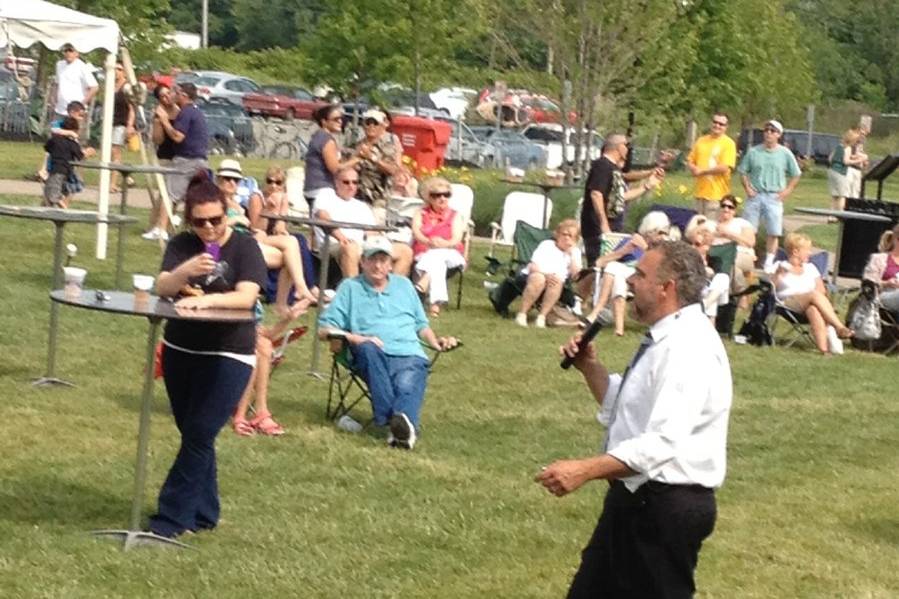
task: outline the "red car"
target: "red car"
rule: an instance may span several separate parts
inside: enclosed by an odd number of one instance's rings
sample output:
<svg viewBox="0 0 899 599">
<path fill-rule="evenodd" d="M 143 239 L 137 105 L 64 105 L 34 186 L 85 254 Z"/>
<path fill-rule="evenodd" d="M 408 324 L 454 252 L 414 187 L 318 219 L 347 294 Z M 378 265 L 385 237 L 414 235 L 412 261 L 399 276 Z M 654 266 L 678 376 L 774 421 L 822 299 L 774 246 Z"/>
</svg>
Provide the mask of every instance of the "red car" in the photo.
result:
<svg viewBox="0 0 899 599">
<path fill-rule="evenodd" d="M 246 112 L 251 115 L 273 116 L 290 120 L 296 118 L 300 119 L 311 120 L 313 112 L 319 107 L 327 105 L 327 102 L 317 99 L 307 90 L 299 87 L 279 86 L 261 86 L 261 93 L 251 93 L 243 96 L 243 105 Z"/>
</svg>

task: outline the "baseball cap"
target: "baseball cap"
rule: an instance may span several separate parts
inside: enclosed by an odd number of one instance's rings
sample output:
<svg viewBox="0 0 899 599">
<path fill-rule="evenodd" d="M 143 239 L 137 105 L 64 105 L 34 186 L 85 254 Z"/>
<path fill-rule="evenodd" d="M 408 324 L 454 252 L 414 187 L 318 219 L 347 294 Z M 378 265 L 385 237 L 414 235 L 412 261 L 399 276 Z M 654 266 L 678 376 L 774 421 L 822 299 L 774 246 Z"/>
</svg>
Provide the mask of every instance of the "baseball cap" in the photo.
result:
<svg viewBox="0 0 899 599">
<path fill-rule="evenodd" d="M 215 175 L 222 177 L 237 178 L 243 178 L 241 167 L 240 163 L 236 160 L 232 159 L 223 159 Z"/>
<path fill-rule="evenodd" d="M 376 121 L 380 124 L 383 124 L 386 120 L 386 114 L 379 110 L 373 109 L 369 109 L 364 112 L 362 116 L 363 120 L 372 119 Z"/>
<path fill-rule="evenodd" d="M 70 43 L 66 43 L 61 47 L 61 51 L 63 52 L 71 50 L 75 50 L 74 46 Z"/>
<path fill-rule="evenodd" d="M 393 258 L 393 253 L 392 242 L 384 236 L 378 236 L 367 240 L 366 240 L 363 246 L 363 257 L 370 257 L 378 253 L 384 253 Z"/>
<path fill-rule="evenodd" d="M 764 126 L 768 126 L 772 127 L 782 134 L 784 130 L 783 125 L 778 121 L 773 119 L 766 122 Z"/>
</svg>

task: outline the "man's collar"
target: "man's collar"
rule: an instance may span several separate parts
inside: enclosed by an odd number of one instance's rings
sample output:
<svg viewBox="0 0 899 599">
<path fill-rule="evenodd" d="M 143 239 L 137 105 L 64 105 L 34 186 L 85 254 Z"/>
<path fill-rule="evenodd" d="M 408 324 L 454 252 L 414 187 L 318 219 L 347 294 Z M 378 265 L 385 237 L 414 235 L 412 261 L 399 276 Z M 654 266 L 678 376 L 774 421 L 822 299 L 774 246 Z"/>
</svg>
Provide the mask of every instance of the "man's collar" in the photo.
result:
<svg viewBox="0 0 899 599">
<path fill-rule="evenodd" d="M 698 303 L 685 306 L 674 312 L 662 318 L 652 325 L 649 331 L 654 343 L 660 342 L 673 331 L 681 318 L 688 318 L 697 313 L 701 315 L 701 305 Z"/>
<path fill-rule="evenodd" d="M 383 290 L 379 291 L 371 284 L 364 273 L 360 273 L 359 277 L 366 292 L 370 294 L 389 294 L 389 290 L 392 274 L 387 274 L 387 283 Z"/>
</svg>

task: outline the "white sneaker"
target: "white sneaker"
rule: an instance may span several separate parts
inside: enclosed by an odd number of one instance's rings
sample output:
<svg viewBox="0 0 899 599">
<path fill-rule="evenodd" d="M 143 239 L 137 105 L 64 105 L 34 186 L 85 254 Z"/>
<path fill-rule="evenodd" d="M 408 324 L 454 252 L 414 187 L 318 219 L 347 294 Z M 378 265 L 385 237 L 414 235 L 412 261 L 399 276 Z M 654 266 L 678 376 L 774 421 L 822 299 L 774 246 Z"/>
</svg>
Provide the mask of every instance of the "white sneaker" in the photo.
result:
<svg viewBox="0 0 899 599">
<path fill-rule="evenodd" d="M 158 227 L 154 227 L 140 236 L 144 239 L 152 241 L 160 239 L 160 233 L 162 232 Z"/>
<path fill-rule="evenodd" d="M 839 337 L 836 330 L 833 326 L 828 325 L 826 330 L 827 336 L 828 349 L 832 354 L 839 355 L 844 354 L 844 348 L 842 340 Z"/>
<path fill-rule="evenodd" d="M 546 328 L 545 316 L 541 315 L 538 315 L 535 320 L 535 327 L 538 328 Z"/>
<path fill-rule="evenodd" d="M 178 227 L 182 224 L 182 218 L 178 215 L 172 215 L 171 219 L 171 223 L 173 227 L 177 228 Z"/>
<path fill-rule="evenodd" d="M 767 254 L 763 266 L 763 271 L 767 274 L 773 274 L 776 268 L 775 255 L 773 254 Z"/>
<path fill-rule="evenodd" d="M 515 323 L 520 326 L 525 328 L 528 326 L 527 317 L 526 313 L 517 313 L 515 319 Z"/>
</svg>

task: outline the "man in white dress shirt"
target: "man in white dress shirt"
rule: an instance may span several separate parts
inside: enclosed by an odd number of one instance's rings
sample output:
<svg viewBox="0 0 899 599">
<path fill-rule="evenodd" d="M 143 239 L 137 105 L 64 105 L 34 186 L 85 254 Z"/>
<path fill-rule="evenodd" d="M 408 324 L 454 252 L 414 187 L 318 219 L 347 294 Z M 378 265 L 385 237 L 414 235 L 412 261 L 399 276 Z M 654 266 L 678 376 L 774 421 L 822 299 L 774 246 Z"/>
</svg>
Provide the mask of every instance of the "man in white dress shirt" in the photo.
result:
<svg viewBox="0 0 899 599">
<path fill-rule="evenodd" d="M 695 589 L 694 572 L 702 542 L 714 529 L 716 510 L 714 490 L 723 483 L 726 467 L 726 436 L 732 396 L 731 372 L 723 344 L 702 310 L 700 301 L 706 273 L 699 254 L 684 242 L 662 242 L 646 252 L 627 281 L 634 295 L 632 310 L 637 320 L 651 327 L 623 376 L 610 375 L 591 345 L 578 355 L 577 348 L 578 335 L 561 348 L 564 355 L 577 356 L 575 363 L 601 407 L 597 418 L 608 427 L 601 455 L 581 459 L 556 461 L 542 470 L 535 479 L 559 498 L 594 479 L 606 479 L 610 485 L 599 522 L 582 555 L 581 565 L 573 580 L 568 597 L 691 597 Z"/>
</svg>

